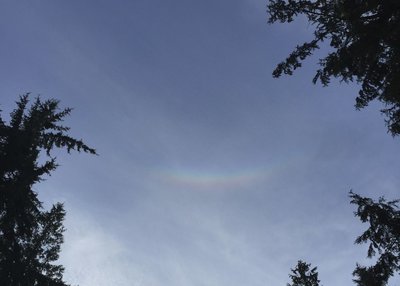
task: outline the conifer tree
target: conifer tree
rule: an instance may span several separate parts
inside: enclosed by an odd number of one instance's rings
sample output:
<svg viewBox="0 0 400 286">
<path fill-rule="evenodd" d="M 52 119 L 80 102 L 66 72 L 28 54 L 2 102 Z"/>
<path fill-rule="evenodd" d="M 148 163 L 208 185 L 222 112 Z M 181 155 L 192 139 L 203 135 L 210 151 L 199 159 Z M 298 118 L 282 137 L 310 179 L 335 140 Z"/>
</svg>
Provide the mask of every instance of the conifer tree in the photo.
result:
<svg viewBox="0 0 400 286">
<path fill-rule="evenodd" d="M 293 273 L 289 274 L 290 279 L 291 277 L 292 283 L 288 283 L 287 286 L 319 286 L 319 281 L 318 276 L 317 267 L 311 268 L 311 264 L 309 264 L 303 261 L 299 260 L 298 263 L 295 268 L 290 271 Z"/>
<path fill-rule="evenodd" d="M 398 201 L 386 201 L 382 196 L 378 201 L 350 192 L 351 203 L 357 205 L 357 209 L 354 214 L 364 223 L 368 224 L 368 228 L 355 240 L 355 244 L 369 243 L 367 257 L 371 258 L 378 255 L 373 265 L 369 266 L 362 266 L 358 264 L 353 272 L 354 281 L 357 286 L 386 286 L 392 276 L 400 275 L 400 211 L 398 205 Z M 303 261 L 299 261 L 295 269 L 292 269 L 292 274 L 289 275 L 293 283 L 286 286 L 318 286 L 320 281 L 318 279 L 318 273 L 315 268 L 310 269 L 310 265 Z"/>
<path fill-rule="evenodd" d="M 56 159 L 51 152 L 55 147 L 65 149 L 68 153 L 73 150 L 96 154 L 95 150 L 89 147 L 80 140 L 74 139 L 68 135 L 69 128 L 61 125 L 64 117 L 70 115 L 71 109 L 67 108 L 60 110 L 58 101 L 53 99 L 42 101 L 39 97 L 29 106 L 29 94 L 20 97 L 16 108 L 11 114 L 10 123 L 5 122 L 0 115 L 0 285 L 9 286 L 57 286 L 66 285 L 63 279 L 63 266 L 56 264 L 63 239 L 64 228 L 63 223 L 65 212 L 62 203 L 54 204 L 50 210 L 45 210 L 37 194 L 32 187 L 57 168 Z"/>
<path fill-rule="evenodd" d="M 321 58 L 319 62 L 320 67 L 317 71 L 313 80 L 315 84 L 318 80 L 324 85 L 328 85 L 331 79 L 335 78 L 345 82 L 359 82 L 360 88 L 355 105 L 357 109 L 365 108 L 372 100 L 377 100 L 383 103 L 385 107 L 380 111 L 386 116 L 385 120 L 389 131 L 393 136 L 400 135 L 400 1 L 396 0 L 270 0 L 267 7 L 270 23 L 280 22 L 289 23 L 300 17 L 307 20 L 313 30 L 313 39 L 298 45 L 290 55 L 276 67 L 273 73 L 274 78 L 286 74 L 290 75 L 298 68 L 302 66 L 302 62 L 322 46 L 329 46 L 326 56 Z"/>
</svg>

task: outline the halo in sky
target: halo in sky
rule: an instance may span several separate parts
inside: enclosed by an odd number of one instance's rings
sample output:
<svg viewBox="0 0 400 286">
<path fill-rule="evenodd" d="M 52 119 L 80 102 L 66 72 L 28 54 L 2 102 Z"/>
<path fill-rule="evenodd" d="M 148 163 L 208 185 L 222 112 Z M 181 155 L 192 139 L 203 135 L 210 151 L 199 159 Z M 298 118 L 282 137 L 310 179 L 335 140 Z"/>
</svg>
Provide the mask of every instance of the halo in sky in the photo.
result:
<svg viewBox="0 0 400 286">
<path fill-rule="evenodd" d="M 233 170 L 206 169 L 193 167 L 170 168 L 158 169 L 153 172 L 153 176 L 170 185 L 177 187 L 184 187 L 194 189 L 227 189 L 252 185 L 257 183 L 264 182 L 281 173 L 292 165 L 294 158 L 290 160 L 270 164 L 269 166 L 251 167 Z"/>
</svg>

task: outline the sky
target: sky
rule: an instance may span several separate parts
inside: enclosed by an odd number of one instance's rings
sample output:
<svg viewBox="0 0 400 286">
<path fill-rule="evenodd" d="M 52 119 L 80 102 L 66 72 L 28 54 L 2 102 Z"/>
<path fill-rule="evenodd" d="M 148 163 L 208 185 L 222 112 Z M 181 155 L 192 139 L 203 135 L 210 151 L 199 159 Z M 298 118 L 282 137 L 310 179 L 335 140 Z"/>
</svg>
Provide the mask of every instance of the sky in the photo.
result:
<svg viewBox="0 0 400 286">
<path fill-rule="evenodd" d="M 55 151 L 60 167 L 45 181 L 33 187 L 47 208 L 54 202 L 63 202 L 67 211 L 65 241 L 59 261 L 66 267 L 64 279 L 73 285 L 88 286 L 118 285 L 171 286 L 192 286 L 287 285 L 289 272 L 301 258 L 318 267 L 322 285 L 350 285 L 356 262 L 367 263 L 365 246 L 354 245 L 354 239 L 366 228 L 353 215 L 355 207 L 349 204 L 348 192 L 352 190 L 364 196 L 398 198 L 400 157 L 398 140 L 387 133 L 379 104 L 373 104 L 364 110 L 356 111 L 354 107 L 357 86 L 334 82 L 326 88 L 311 83 L 318 58 L 311 59 L 293 76 L 273 79 L 271 74 L 276 64 L 285 58 L 297 44 L 311 38 L 312 27 L 300 19 L 289 25 L 267 25 L 266 0 L 205 0 L 63 1 L 59 0 L 17 1 L 0 1 L 0 78 L 0 108 L 4 117 L 14 108 L 19 95 L 29 92 L 34 96 L 60 99 L 60 106 L 75 108 L 65 124 L 71 127 L 70 134 L 95 148 L 100 156 Z"/>
</svg>

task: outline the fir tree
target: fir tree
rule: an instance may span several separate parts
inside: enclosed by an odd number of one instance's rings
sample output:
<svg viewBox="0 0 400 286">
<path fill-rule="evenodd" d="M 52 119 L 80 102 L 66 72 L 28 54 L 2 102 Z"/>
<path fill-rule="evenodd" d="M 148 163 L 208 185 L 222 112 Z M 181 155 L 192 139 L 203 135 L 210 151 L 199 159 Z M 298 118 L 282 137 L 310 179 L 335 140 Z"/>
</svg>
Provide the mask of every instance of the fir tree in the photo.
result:
<svg viewBox="0 0 400 286">
<path fill-rule="evenodd" d="M 270 0 L 268 5 L 269 23 L 281 22 L 291 23 L 296 17 L 303 16 L 314 30 L 312 40 L 299 45 L 295 49 L 273 72 L 273 77 L 278 77 L 284 74 L 292 74 L 295 69 L 301 67 L 303 60 L 310 56 L 325 42 L 330 48 L 326 56 L 320 59 L 320 66 L 314 78 L 314 82 L 321 81 L 323 85 L 328 85 L 331 78 L 337 78 L 343 82 L 355 81 L 360 84 L 360 88 L 355 105 L 357 109 L 365 107 L 373 100 L 380 100 L 385 106 L 381 111 L 385 115 L 389 132 L 394 136 L 400 134 L 400 1 L 396 0 Z"/>
<path fill-rule="evenodd" d="M 80 140 L 76 140 L 68 135 L 69 128 L 60 124 L 65 116 L 69 115 L 72 110 L 68 108 L 60 110 L 58 101 L 54 99 L 43 101 L 38 97 L 29 107 L 29 95 L 20 96 L 16 109 L 11 114 L 10 122 L 6 123 L 0 115 L 0 285 L 9 286 L 52 286 L 67 285 L 63 281 L 63 266 L 55 264 L 58 259 L 64 231 L 63 223 L 65 212 L 62 203 L 57 203 L 49 210 L 45 210 L 36 192 L 32 190 L 33 185 L 38 183 L 57 168 L 56 159 L 50 152 L 55 148 L 64 148 L 69 152 L 73 150 L 96 154 L 95 150 L 87 146 Z"/>
</svg>

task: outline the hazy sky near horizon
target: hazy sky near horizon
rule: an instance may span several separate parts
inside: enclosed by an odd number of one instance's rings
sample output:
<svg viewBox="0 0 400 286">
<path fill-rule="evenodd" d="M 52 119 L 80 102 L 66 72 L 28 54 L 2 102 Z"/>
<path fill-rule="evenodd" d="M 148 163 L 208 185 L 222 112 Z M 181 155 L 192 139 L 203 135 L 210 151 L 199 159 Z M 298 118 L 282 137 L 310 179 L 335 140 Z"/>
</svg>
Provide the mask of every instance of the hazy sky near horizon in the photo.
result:
<svg viewBox="0 0 400 286">
<path fill-rule="evenodd" d="M 335 83 L 326 88 L 311 83 L 317 60 L 310 60 L 294 76 L 272 79 L 272 70 L 297 44 L 310 38 L 311 26 L 299 20 L 291 25 L 267 25 L 266 0 L 163 1 L 156 0 L 112 1 L 53 1 L 1 1 L 0 11 L 1 109 L 4 115 L 12 110 L 19 95 L 26 92 L 60 100 L 63 107 L 73 107 L 74 111 L 65 123 L 71 127 L 71 134 L 97 149 L 99 156 L 55 152 L 61 167 L 44 182 L 34 187 L 45 204 L 64 201 L 67 212 L 65 240 L 60 260 L 66 268 L 65 280 L 73 285 L 87 286 L 130 285 L 161 286 L 192 286 L 286 285 L 290 268 L 301 258 L 319 267 L 322 285 L 350 285 L 355 262 L 364 262 L 365 247 L 352 245 L 364 227 L 353 216 L 354 207 L 349 204 L 348 193 L 351 189 L 358 193 L 375 198 L 383 195 L 390 199 L 399 198 L 399 140 L 388 135 L 377 104 L 358 112 L 353 108 L 357 87 Z"/>
</svg>

